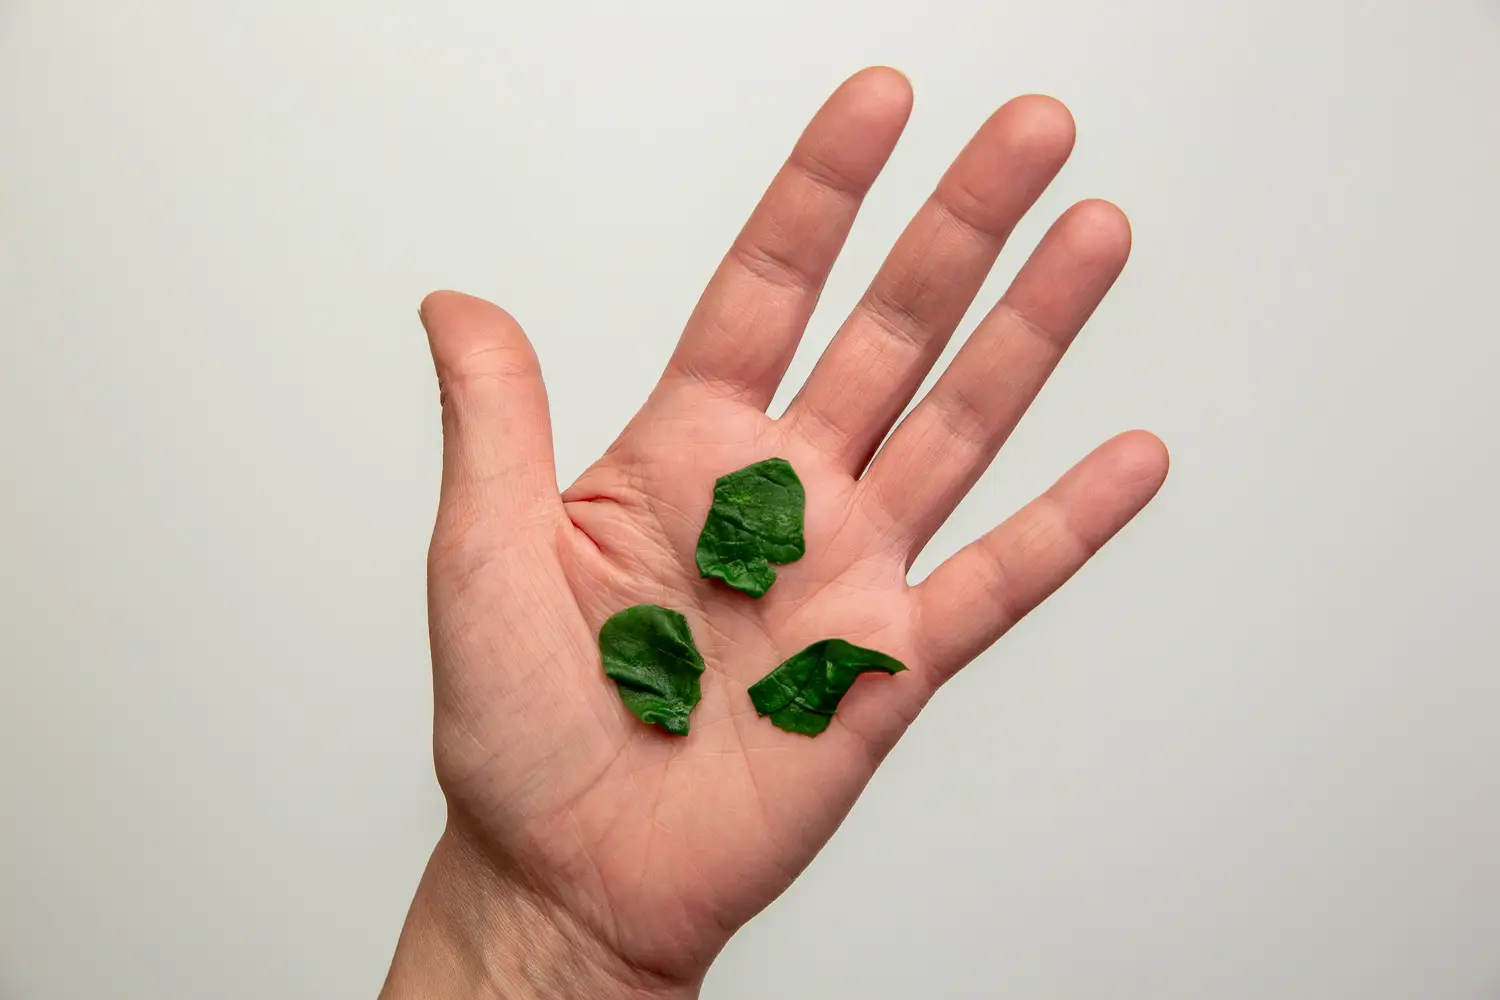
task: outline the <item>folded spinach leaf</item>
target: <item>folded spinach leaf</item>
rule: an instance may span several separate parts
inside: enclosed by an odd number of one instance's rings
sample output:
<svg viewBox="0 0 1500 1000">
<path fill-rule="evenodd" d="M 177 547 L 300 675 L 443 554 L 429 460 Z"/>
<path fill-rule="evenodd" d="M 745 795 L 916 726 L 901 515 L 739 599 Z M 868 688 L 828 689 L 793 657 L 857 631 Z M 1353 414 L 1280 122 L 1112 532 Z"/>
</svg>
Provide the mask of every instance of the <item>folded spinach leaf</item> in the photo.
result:
<svg viewBox="0 0 1500 1000">
<path fill-rule="evenodd" d="M 644 723 L 655 724 L 676 735 L 688 735 L 690 714 L 701 698 L 700 677 L 706 666 L 694 643 L 687 620 L 681 613 L 655 605 L 637 605 L 614 614 L 600 629 L 599 644 L 605 674 L 616 682 L 623 704 Z"/>
<path fill-rule="evenodd" d="M 806 548 L 803 533 L 805 498 L 804 487 L 790 464 L 782 458 L 770 458 L 721 477 L 715 483 L 712 505 L 697 543 L 696 561 L 702 578 L 719 578 L 730 586 L 759 599 L 777 578 L 771 563 L 784 564 L 801 558 Z"/>
<path fill-rule="evenodd" d="M 787 731 L 816 736 L 827 728 L 841 700 L 861 673 L 878 671 L 894 674 L 907 669 L 900 661 L 877 651 L 860 647 L 841 639 L 827 639 L 815 643 L 788 659 L 751 687 L 749 693 L 758 715 L 769 716 L 773 724 Z"/>
</svg>

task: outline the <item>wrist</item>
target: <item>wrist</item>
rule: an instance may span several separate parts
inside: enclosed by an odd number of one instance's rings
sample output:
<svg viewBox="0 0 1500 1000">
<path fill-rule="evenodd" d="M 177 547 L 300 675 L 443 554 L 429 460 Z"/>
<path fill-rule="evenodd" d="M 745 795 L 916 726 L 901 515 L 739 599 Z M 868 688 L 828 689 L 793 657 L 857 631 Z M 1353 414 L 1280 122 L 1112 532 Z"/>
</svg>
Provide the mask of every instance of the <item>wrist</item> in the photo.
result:
<svg viewBox="0 0 1500 1000">
<path fill-rule="evenodd" d="M 695 1000 L 697 985 L 668 982 L 632 967 L 556 907 L 511 879 L 502 878 L 464 836 L 449 827 L 435 848 L 405 923 L 380 1000 Z"/>
</svg>

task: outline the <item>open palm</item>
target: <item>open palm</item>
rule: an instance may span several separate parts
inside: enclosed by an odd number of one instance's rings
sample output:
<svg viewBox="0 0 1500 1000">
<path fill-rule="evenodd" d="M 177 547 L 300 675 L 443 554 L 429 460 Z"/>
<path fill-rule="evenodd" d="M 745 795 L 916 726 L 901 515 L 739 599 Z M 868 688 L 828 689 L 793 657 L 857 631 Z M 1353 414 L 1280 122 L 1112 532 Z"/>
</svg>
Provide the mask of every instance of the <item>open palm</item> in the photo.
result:
<svg viewBox="0 0 1500 1000">
<path fill-rule="evenodd" d="M 900 74 L 877 68 L 851 77 L 818 112 L 710 283 L 656 389 L 610 450 L 567 491 L 557 490 L 545 397 L 535 357 L 519 327 L 496 306 L 454 293 L 436 293 L 422 305 L 445 401 L 444 484 L 429 566 L 438 766 L 455 829 L 485 862 L 642 980 L 695 984 L 731 933 L 784 889 L 831 835 L 879 763 L 940 684 L 1058 586 L 1151 498 L 1167 472 L 1163 446 L 1145 432 L 1122 435 L 1093 452 L 1044 495 L 912 588 L 905 579 L 912 560 L 988 464 L 1126 261 L 1130 229 L 1118 210 L 1101 201 L 1076 205 L 1055 224 L 1000 303 L 989 313 L 927 397 L 891 432 L 972 301 L 1010 231 L 1060 168 L 1072 147 L 1072 119 L 1060 104 L 1038 96 L 1011 101 L 986 122 L 921 209 L 783 417 L 765 415 L 863 196 L 890 154 L 910 110 L 910 91 Z M 807 487 L 806 551 L 759 601 L 698 575 L 693 554 L 717 477 L 772 455 L 789 459 Z M 613 612 L 647 602 L 683 612 L 707 664 L 690 736 L 675 738 L 630 716 L 600 666 L 597 630 Z M 756 716 L 745 689 L 808 643 L 836 636 L 905 661 L 907 673 L 861 678 L 824 734 L 815 739 L 782 731 Z"/>
</svg>

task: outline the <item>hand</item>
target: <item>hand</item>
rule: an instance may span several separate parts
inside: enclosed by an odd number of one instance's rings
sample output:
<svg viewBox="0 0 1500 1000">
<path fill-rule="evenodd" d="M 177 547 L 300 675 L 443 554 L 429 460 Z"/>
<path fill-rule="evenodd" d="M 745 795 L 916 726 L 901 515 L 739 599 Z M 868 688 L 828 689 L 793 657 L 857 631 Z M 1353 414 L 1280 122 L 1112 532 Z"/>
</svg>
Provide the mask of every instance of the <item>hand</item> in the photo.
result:
<svg viewBox="0 0 1500 1000">
<path fill-rule="evenodd" d="M 961 319 L 1012 229 L 1064 163 L 1074 139 L 1070 114 L 1051 98 L 1020 97 L 985 122 L 914 219 L 782 418 L 765 415 L 862 200 L 902 132 L 912 99 L 903 76 L 871 68 L 846 81 L 815 116 L 709 284 L 655 390 L 609 451 L 566 492 L 557 491 L 544 391 L 535 355 L 517 324 L 496 306 L 454 293 L 434 293 L 421 307 L 441 386 L 445 437 L 442 494 L 430 555 L 430 615 L 435 677 L 435 758 L 451 815 L 400 946 L 387 995 L 422 981 L 430 996 L 496 989 L 503 995 L 690 996 L 730 935 L 786 888 L 832 834 L 880 762 L 938 687 L 1068 578 L 1154 495 L 1168 470 L 1164 446 L 1142 431 L 1106 442 L 1035 501 L 912 587 L 905 580 L 913 559 L 985 469 L 1125 263 L 1131 238 L 1125 217 L 1107 202 L 1079 203 L 1061 217 L 931 391 L 886 439 Z M 759 601 L 697 576 L 693 553 L 717 476 L 773 455 L 789 459 L 806 485 L 806 551 Z M 630 716 L 601 668 L 596 633 L 610 614 L 643 602 L 685 613 L 707 666 L 690 736 L 674 738 Z M 756 716 L 745 689 L 792 653 L 828 636 L 845 638 L 904 660 L 907 673 L 861 678 L 818 739 L 787 733 Z"/>
</svg>

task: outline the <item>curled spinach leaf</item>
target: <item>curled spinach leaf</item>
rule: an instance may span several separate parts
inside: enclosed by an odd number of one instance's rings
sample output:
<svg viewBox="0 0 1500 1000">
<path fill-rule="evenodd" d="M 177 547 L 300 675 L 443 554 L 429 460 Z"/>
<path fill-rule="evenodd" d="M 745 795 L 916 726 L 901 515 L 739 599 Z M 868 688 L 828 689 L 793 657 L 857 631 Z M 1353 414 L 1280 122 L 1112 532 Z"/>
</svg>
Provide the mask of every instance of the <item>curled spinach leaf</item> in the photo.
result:
<svg viewBox="0 0 1500 1000">
<path fill-rule="evenodd" d="M 815 737 L 827 728 L 841 700 L 861 673 L 878 671 L 893 674 L 906 670 L 905 665 L 888 655 L 858 646 L 841 639 L 827 639 L 815 643 L 788 659 L 748 689 L 758 715 L 769 716 L 773 724 L 788 731 Z"/>
</svg>

